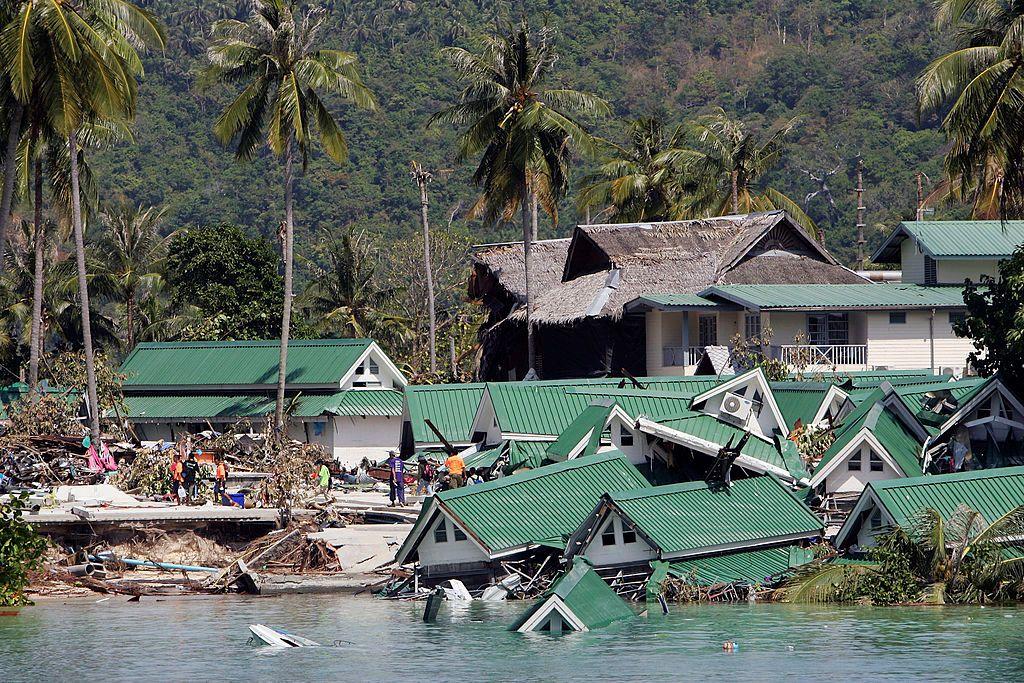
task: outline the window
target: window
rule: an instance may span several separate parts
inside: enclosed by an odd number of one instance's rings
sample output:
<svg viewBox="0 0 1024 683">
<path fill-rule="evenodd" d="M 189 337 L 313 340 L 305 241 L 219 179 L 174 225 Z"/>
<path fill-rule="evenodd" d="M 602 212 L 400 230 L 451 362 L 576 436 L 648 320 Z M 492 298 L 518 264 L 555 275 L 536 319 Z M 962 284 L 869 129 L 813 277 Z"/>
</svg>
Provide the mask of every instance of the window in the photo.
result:
<svg viewBox="0 0 1024 683">
<path fill-rule="evenodd" d="M 876 531 L 882 529 L 882 517 L 881 510 L 875 509 L 872 513 L 870 517 L 870 527 L 872 531 Z"/>
<path fill-rule="evenodd" d="M 622 536 L 624 544 L 636 543 L 637 539 L 636 530 L 623 528 Z"/>
<path fill-rule="evenodd" d="M 979 405 L 977 412 L 977 419 L 989 418 L 993 415 L 992 408 L 992 404 L 991 400 L 987 402 Z"/>
<path fill-rule="evenodd" d="M 849 321 L 847 313 L 830 313 L 826 314 L 809 314 L 807 320 L 807 330 L 808 342 L 812 345 L 845 345 L 849 343 Z"/>
<path fill-rule="evenodd" d="M 354 375 L 361 375 L 365 374 L 365 366 L 361 364 L 356 367 Z"/>
<path fill-rule="evenodd" d="M 484 441 L 487 437 L 487 433 L 482 431 L 476 431 L 472 433 L 471 442 L 474 443 L 480 443 Z"/>
<path fill-rule="evenodd" d="M 891 311 L 889 314 L 889 325 L 902 324 L 906 324 L 907 320 L 907 315 L 905 311 Z"/>
<path fill-rule="evenodd" d="M 698 319 L 698 342 L 701 347 L 714 346 L 718 345 L 717 334 L 717 316 L 713 315 L 700 315 Z"/>
<path fill-rule="evenodd" d="M 370 359 L 368 361 L 368 370 L 369 374 L 378 375 L 380 371 L 379 366 L 374 360 Z"/>
<path fill-rule="evenodd" d="M 929 285 L 935 285 L 937 282 L 937 274 L 936 261 L 929 256 L 925 255 L 924 258 L 924 284 Z"/>
<path fill-rule="evenodd" d="M 966 311 L 950 311 L 948 315 L 949 315 L 949 320 L 950 326 L 954 328 L 958 325 L 963 325 L 966 321 Z"/>
<path fill-rule="evenodd" d="M 852 454 L 848 460 L 848 471 L 860 471 L 862 468 L 861 452 L 859 450 Z"/>
<path fill-rule="evenodd" d="M 880 472 L 884 470 L 883 462 L 879 454 L 878 454 L 873 451 L 870 454 L 869 464 L 870 462 L 870 471 L 875 472 Z"/>
<path fill-rule="evenodd" d="M 442 518 L 438 524 L 434 531 L 434 539 L 435 543 L 445 543 L 448 539 L 447 533 L 446 520 Z"/>
<path fill-rule="evenodd" d="M 465 541 L 467 538 L 464 532 L 457 526 L 453 526 L 454 537 L 454 541 Z"/>
<path fill-rule="evenodd" d="M 623 425 L 619 424 L 619 440 L 620 446 L 634 446 L 634 438 L 632 432 Z"/>
<path fill-rule="evenodd" d="M 761 318 L 759 313 L 745 313 L 744 328 L 745 338 L 748 340 L 761 336 Z"/>
<path fill-rule="evenodd" d="M 612 546 L 616 545 L 616 537 L 614 524 L 612 520 L 610 520 L 602 533 L 601 538 L 602 546 Z"/>
</svg>

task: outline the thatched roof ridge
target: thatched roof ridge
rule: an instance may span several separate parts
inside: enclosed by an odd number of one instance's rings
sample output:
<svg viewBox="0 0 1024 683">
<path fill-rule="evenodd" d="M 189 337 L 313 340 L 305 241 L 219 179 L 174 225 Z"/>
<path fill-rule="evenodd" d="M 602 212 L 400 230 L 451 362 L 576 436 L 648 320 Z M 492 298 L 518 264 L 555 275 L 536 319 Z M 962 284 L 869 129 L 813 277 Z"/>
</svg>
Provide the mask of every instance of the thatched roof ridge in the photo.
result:
<svg viewBox="0 0 1024 683">
<path fill-rule="evenodd" d="M 804 283 L 823 284 L 871 284 L 868 280 L 839 264 L 826 263 L 810 257 L 783 252 L 768 252 L 750 258 L 721 274 L 715 284 L 800 284 Z"/>
<path fill-rule="evenodd" d="M 490 244 L 474 246 L 472 252 L 473 263 L 487 269 L 509 293 L 521 299 L 525 299 L 525 273 L 523 253 L 523 242 L 514 242 Z M 533 243 L 531 257 L 531 285 L 536 289 L 545 289 L 556 286 L 561 280 L 562 272 L 570 242 L 569 238 L 540 240 Z"/>
</svg>

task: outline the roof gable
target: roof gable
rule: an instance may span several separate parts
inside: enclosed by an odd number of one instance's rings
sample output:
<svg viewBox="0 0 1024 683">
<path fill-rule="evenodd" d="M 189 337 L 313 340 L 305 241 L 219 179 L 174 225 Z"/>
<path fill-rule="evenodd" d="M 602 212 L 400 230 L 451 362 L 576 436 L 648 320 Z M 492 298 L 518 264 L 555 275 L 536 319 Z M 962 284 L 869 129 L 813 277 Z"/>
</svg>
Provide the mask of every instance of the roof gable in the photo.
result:
<svg viewBox="0 0 1024 683">
<path fill-rule="evenodd" d="M 873 262 L 891 263 L 900 261 L 900 245 L 906 239 L 912 239 L 923 253 L 935 259 L 968 259 L 995 260 L 1009 257 L 1018 246 L 1024 243 L 1024 220 L 968 220 L 964 221 L 903 221 L 883 242 L 870 258 Z"/>
<path fill-rule="evenodd" d="M 276 388 L 279 359 L 279 341 L 205 342 L 164 342 L 139 344 L 126 359 L 120 370 L 129 377 L 125 382 L 125 390 L 179 390 L 187 387 L 208 389 L 225 387 L 246 388 Z M 373 349 L 383 361 L 387 358 L 371 339 L 327 339 L 323 340 L 292 340 L 289 344 L 287 384 L 296 387 L 339 388 L 354 371 L 358 363 Z M 400 387 L 405 384 L 405 377 L 394 367 Z"/>
<path fill-rule="evenodd" d="M 756 415 L 752 412 L 746 427 L 764 438 L 770 439 L 775 430 L 786 435 L 789 431 L 786 420 L 776 401 L 771 387 L 761 368 L 754 368 L 694 397 L 691 403 L 691 409 L 699 409 L 707 414 L 718 417 L 719 413 L 718 404 L 727 393 L 740 393 L 749 400 L 754 401 L 755 396 L 760 395 L 762 406 L 761 414 Z"/>
<path fill-rule="evenodd" d="M 453 384 L 407 386 L 404 392 L 404 412 L 411 425 L 414 441 L 418 444 L 439 444 L 438 438 L 425 422 L 428 418 L 451 443 L 467 443 L 471 440 L 474 418 L 483 394 L 485 385 L 481 383 Z"/>
</svg>

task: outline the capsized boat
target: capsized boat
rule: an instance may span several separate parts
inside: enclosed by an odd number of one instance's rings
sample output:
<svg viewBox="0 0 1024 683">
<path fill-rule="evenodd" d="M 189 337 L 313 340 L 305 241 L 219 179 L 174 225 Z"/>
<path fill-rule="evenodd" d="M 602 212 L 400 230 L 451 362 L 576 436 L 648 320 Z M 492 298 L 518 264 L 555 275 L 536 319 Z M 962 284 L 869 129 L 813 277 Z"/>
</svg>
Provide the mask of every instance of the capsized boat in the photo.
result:
<svg viewBox="0 0 1024 683">
<path fill-rule="evenodd" d="M 283 647 L 318 647 L 320 644 L 309 639 L 289 633 L 283 630 L 260 624 L 252 624 L 248 628 L 256 639 L 270 646 Z"/>
</svg>

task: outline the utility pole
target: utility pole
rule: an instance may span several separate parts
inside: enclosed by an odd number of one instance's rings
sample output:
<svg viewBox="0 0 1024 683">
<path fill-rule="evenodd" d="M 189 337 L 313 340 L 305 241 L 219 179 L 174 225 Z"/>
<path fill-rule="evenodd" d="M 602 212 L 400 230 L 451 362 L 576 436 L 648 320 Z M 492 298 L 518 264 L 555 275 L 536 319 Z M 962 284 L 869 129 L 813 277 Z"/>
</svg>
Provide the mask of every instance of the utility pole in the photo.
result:
<svg viewBox="0 0 1024 683">
<path fill-rule="evenodd" d="M 916 221 L 922 221 L 924 217 L 924 209 L 923 186 L 922 180 L 923 176 L 923 172 L 919 171 L 916 173 L 917 195 Z"/>
<path fill-rule="evenodd" d="M 857 202 L 857 225 L 856 223 L 857 237 L 858 267 L 862 271 L 865 267 L 865 248 L 866 243 L 865 234 L 865 220 L 864 222 L 866 207 L 864 206 L 863 197 L 864 190 L 863 183 L 863 160 L 858 157 L 857 164 L 857 185 L 855 189 Z"/>
<path fill-rule="evenodd" d="M 413 160 L 411 175 L 417 184 L 420 195 L 420 205 L 424 244 L 424 263 L 426 278 L 428 311 L 429 319 L 429 357 L 431 374 L 436 376 L 437 370 L 436 343 L 436 324 L 435 301 L 431 255 L 431 241 L 428 218 L 428 206 L 427 185 L 432 179 L 432 174 L 426 170 L 417 162 Z"/>
</svg>

